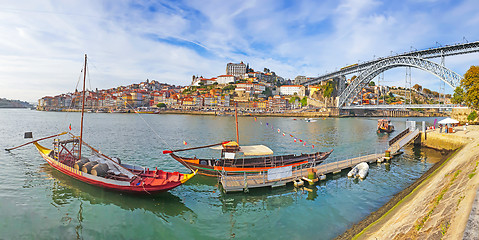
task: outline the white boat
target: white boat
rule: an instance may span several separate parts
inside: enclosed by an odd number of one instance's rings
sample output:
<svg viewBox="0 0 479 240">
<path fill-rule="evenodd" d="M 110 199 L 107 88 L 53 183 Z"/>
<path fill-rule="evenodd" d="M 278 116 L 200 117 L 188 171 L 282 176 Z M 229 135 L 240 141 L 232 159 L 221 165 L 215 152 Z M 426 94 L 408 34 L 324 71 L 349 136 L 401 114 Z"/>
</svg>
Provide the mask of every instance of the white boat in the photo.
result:
<svg viewBox="0 0 479 240">
<path fill-rule="evenodd" d="M 369 169 L 369 165 L 365 162 L 363 162 L 358 164 L 348 173 L 348 177 L 353 177 L 357 178 L 364 179 L 368 173 Z"/>
<path fill-rule="evenodd" d="M 355 167 L 353 167 L 349 173 L 347 175 L 349 178 L 354 177 L 355 177 L 358 172 L 358 169 L 356 165 Z"/>
<path fill-rule="evenodd" d="M 356 176 L 357 177 L 361 178 L 359 179 L 364 179 L 368 173 L 369 169 L 369 167 L 368 163 L 364 162 L 361 163 L 356 166 L 358 168 L 358 172 Z"/>
</svg>

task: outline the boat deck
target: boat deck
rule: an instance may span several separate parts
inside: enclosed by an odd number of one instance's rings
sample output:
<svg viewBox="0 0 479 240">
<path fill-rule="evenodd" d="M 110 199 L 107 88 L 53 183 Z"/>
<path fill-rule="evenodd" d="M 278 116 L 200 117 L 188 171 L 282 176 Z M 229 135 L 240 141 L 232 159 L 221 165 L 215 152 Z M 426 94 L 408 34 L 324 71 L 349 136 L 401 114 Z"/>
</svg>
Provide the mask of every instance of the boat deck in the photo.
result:
<svg viewBox="0 0 479 240">
<path fill-rule="evenodd" d="M 220 177 L 220 182 L 223 188 L 224 192 L 231 192 L 248 191 L 248 189 L 264 187 L 274 187 L 283 186 L 297 179 L 306 178 L 308 177 L 308 168 L 303 167 L 306 165 L 302 165 L 291 169 L 293 173 L 289 176 L 272 180 L 268 180 L 268 171 L 263 171 L 259 173 L 251 174 L 245 172 L 241 175 L 227 175 L 227 173 L 222 173 Z M 375 162 L 380 158 L 385 157 L 385 153 L 379 153 L 377 154 L 372 154 L 329 163 L 321 164 L 313 167 L 316 171 L 316 176 L 319 176 L 319 179 L 323 179 L 327 174 L 338 173 L 344 170 L 349 169 L 362 162 L 369 162 L 367 163 Z M 414 130 L 415 131 L 408 132 L 396 140 L 388 149 L 391 153 L 391 156 L 395 155 L 401 148 L 416 138 L 420 133 L 418 129 Z"/>
</svg>

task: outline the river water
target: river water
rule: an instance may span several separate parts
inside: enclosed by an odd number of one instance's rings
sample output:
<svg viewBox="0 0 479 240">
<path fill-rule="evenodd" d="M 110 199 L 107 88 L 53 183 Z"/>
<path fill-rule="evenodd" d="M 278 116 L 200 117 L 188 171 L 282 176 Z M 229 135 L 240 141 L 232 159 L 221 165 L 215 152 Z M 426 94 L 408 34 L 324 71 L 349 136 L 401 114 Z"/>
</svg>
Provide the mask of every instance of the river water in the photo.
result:
<svg viewBox="0 0 479 240">
<path fill-rule="evenodd" d="M 10 152 L 0 151 L 0 239 L 144 239 L 309 239 L 328 239 L 333 238 L 384 204 L 395 194 L 413 182 L 443 156 L 438 152 L 414 146 L 405 147 L 404 154 L 396 158 L 389 164 L 372 164 L 367 178 L 362 181 L 348 179 L 345 172 L 332 176 L 328 176 L 328 180 L 312 187 L 307 191 L 295 190 L 292 185 L 273 189 L 253 189 L 246 193 L 222 194 L 216 178 L 197 176 L 182 186 L 156 196 L 132 196 L 103 190 L 80 182 L 58 172 L 47 164 L 36 151 L 33 144 Z M 109 156 L 119 157 L 123 162 L 170 171 L 189 172 L 183 166 L 167 155 L 162 154 L 162 150 L 184 148 L 183 140 L 191 147 L 235 139 L 234 117 L 227 116 L 152 115 L 85 113 L 84 140 Z M 396 118 L 391 119 L 397 130 L 392 134 L 376 135 L 377 118 L 328 118 L 310 122 L 292 118 L 263 118 L 241 117 L 239 121 L 241 145 L 266 144 L 277 154 L 306 153 L 335 149 L 328 161 L 383 151 L 387 145 L 387 141 L 405 128 L 405 119 Z M 68 130 L 71 123 L 73 133 L 79 133 L 80 113 L 41 112 L 21 109 L 0 109 L 0 145 L 2 149 L 22 144 L 30 139 L 23 139 L 24 132 L 32 131 L 35 138 L 51 135 Z M 218 157 L 219 153 L 209 148 L 192 152 L 185 152 L 184 156 Z M 433 118 L 416 118 L 412 120 L 434 122 Z M 52 140 L 44 140 L 43 144 L 50 148 Z M 295 143 L 289 133 L 298 139 Z"/>
</svg>

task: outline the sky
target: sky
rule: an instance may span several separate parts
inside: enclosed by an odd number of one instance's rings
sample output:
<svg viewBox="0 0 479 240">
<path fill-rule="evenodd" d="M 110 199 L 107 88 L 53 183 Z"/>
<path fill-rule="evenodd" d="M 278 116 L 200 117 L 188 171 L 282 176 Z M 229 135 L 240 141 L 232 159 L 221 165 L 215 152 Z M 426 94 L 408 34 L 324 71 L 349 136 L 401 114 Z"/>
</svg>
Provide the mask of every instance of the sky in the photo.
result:
<svg viewBox="0 0 479 240">
<path fill-rule="evenodd" d="M 228 62 L 245 62 L 257 71 L 266 68 L 285 78 L 294 79 L 298 74 L 313 77 L 359 62 L 413 50 L 466 42 L 479 41 L 479 4 L 474 0 L 413 0 L 391 1 L 365 0 L 284 1 L 278 0 L 238 1 L 234 0 L 222 1 L 193 0 L 189 1 L 136 1 L 62 0 L 54 1 L 20 0 L 12 1 L 0 0 L 0 98 L 16 99 L 34 102 L 44 96 L 51 96 L 74 91 L 80 78 L 85 54 L 88 54 L 88 89 L 104 89 L 135 83 L 149 79 L 176 85 L 189 85 L 193 75 L 212 77 L 224 74 Z M 479 53 L 445 58 L 446 66 L 462 76 L 471 65 L 479 65 Z M 431 74 L 418 70 L 412 70 L 412 85 L 417 84 L 440 92 L 441 81 Z M 405 86 L 406 71 L 403 67 L 386 71 L 384 85 Z M 446 84 L 446 93 L 453 91 Z"/>
</svg>

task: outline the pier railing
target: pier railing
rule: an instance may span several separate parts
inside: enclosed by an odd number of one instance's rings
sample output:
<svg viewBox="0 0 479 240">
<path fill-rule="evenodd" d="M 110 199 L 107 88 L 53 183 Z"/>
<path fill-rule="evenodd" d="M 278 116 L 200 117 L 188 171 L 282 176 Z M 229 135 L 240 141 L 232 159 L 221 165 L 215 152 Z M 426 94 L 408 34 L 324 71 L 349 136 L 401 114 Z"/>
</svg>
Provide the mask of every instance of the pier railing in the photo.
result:
<svg viewBox="0 0 479 240">
<path fill-rule="evenodd" d="M 395 143 L 405 135 L 409 133 L 410 129 L 409 131 L 409 128 L 406 128 L 405 130 L 400 133 L 392 139 L 389 142 L 389 146 L 393 145 Z"/>
</svg>

